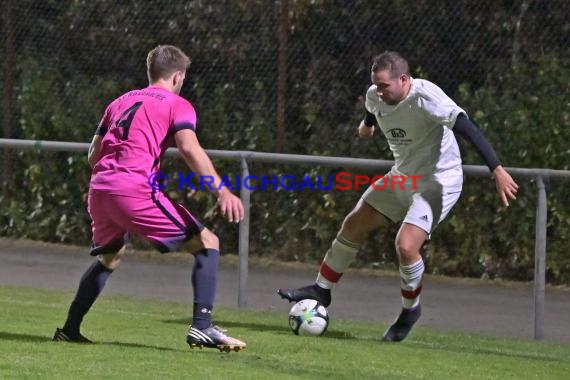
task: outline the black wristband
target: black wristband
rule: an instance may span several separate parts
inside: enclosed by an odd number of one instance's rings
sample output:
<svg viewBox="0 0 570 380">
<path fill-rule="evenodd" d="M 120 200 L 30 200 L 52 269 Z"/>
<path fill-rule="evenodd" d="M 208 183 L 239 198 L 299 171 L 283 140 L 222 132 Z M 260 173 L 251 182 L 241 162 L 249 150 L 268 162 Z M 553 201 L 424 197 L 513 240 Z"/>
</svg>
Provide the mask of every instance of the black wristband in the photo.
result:
<svg viewBox="0 0 570 380">
<path fill-rule="evenodd" d="M 363 121 L 365 126 L 370 128 L 377 124 L 377 121 L 375 116 L 367 110 L 366 111 L 365 117 Z"/>
</svg>

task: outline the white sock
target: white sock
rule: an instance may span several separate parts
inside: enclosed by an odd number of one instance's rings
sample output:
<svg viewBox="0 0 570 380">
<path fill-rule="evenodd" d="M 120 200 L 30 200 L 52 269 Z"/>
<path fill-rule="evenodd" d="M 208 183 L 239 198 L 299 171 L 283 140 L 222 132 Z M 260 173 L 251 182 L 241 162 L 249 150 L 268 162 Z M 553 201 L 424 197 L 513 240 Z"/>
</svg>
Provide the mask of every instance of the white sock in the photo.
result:
<svg viewBox="0 0 570 380">
<path fill-rule="evenodd" d="M 408 309 L 416 307 L 420 301 L 420 295 L 422 288 L 422 281 L 424 270 L 424 264 L 422 258 L 420 260 L 410 265 L 404 266 L 400 265 L 399 271 L 401 278 L 401 285 L 402 303 L 404 308 Z"/>
</svg>

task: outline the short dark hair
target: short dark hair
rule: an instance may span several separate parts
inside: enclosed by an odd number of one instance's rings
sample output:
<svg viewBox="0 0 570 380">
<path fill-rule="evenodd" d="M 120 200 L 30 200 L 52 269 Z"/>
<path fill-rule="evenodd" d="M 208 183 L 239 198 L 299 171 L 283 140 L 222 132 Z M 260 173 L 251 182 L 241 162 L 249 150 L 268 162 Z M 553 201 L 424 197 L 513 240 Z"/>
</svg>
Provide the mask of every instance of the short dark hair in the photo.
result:
<svg viewBox="0 0 570 380">
<path fill-rule="evenodd" d="M 407 60 L 402 57 L 399 53 L 392 51 L 386 51 L 374 57 L 372 62 L 372 66 L 371 70 L 375 73 L 387 69 L 390 71 L 392 78 L 398 77 L 403 74 L 409 75 L 409 66 Z"/>
<path fill-rule="evenodd" d="M 150 82 L 155 82 L 161 79 L 165 79 L 177 71 L 186 71 L 191 62 L 190 58 L 180 49 L 178 47 L 171 45 L 159 45 L 153 49 L 148 53 L 146 62 L 147 64 L 147 75 Z"/>
</svg>

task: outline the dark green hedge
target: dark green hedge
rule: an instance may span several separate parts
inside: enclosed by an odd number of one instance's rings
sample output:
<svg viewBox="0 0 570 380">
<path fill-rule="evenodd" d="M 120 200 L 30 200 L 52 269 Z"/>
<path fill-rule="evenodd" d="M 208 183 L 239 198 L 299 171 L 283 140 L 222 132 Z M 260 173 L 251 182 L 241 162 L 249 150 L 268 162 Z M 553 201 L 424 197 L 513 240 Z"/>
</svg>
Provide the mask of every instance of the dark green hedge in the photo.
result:
<svg viewBox="0 0 570 380">
<path fill-rule="evenodd" d="M 563 7 L 564 1 L 533 2 L 521 20 L 511 15 L 521 15 L 517 2 L 450 2 L 438 1 L 424 2 L 365 1 L 343 2 L 290 2 L 288 55 L 286 144 L 277 148 L 288 153 L 391 159 L 383 138 L 364 142 L 354 138 L 355 128 L 363 114 L 363 95 L 369 83 L 370 56 L 387 49 L 399 50 L 410 59 L 414 75 L 433 80 L 458 101 L 481 126 L 507 166 L 564 169 L 570 168 L 569 59 L 565 17 L 555 9 Z M 15 77 L 12 138 L 89 142 L 107 102 L 132 87 L 145 87 L 144 58 L 147 51 L 158 43 L 175 43 L 190 53 L 194 62 L 182 93 L 195 104 L 200 120 L 198 133 L 206 149 L 275 151 L 277 55 L 279 45 L 277 12 L 273 2 L 248 0 L 209 3 L 170 1 L 168 7 L 154 7 L 145 2 L 118 4 L 99 1 L 17 1 L 14 53 L 18 64 L 6 71 Z M 508 210 L 502 207 L 491 180 L 467 177 L 462 198 L 446 221 L 435 232 L 427 253 L 429 272 L 458 276 L 482 276 L 530 280 L 533 272 L 536 183 L 521 178 L 519 197 Z M 76 154 L 11 151 L 11 172 L 3 175 L 4 188 L 0 201 L 0 236 L 25 237 L 48 241 L 89 244 L 90 233 L 85 201 L 89 174 L 85 156 Z M 362 192 L 269 191 L 252 194 L 251 255 L 318 263 L 347 212 L 353 207 Z M 547 273 L 549 282 L 570 284 L 570 218 L 568 181 L 550 183 L 548 191 L 548 246 Z M 170 195 L 185 203 L 222 237 L 225 252 L 237 251 L 237 227 L 228 225 L 216 215 L 214 198 L 201 191 L 189 197 L 173 188 Z M 371 234 L 355 265 L 395 268 L 393 240 L 396 226 Z M 343 168 L 251 164 L 251 172 L 258 175 L 289 174 L 325 175 Z M 219 171 L 236 175 L 240 167 L 235 162 L 216 161 Z M 462 144 L 466 164 L 483 163 L 466 143 Z M 170 175 L 184 169 L 180 161 L 166 160 L 165 169 Z"/>
</svg>

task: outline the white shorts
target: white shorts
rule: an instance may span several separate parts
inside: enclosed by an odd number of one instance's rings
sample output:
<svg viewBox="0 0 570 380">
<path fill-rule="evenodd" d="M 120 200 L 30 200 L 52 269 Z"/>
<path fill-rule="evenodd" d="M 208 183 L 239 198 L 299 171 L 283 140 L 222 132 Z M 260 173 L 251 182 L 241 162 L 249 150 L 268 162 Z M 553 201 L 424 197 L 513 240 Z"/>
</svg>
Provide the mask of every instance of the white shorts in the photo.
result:
<svg viewBox="0 0 570 380">
<path fill-rule="evenodd" d="M 440 222 L 443 221 L 460 197 L 461 191 L 457 191 L 457 186 L 451 191 L 446 191 L 441 184 L 434 180 L 419 179 L 415 181 L 409 178 L 401 185 L 392 185 L 392 179 L 393 173 L 389 173 L 385 177 L 378 180 L 366 190 L 362 196 L 363 200 L 386 217 L 396 223 L 401 221 L 417 226 L 430 235 Z"/>
</svg>

